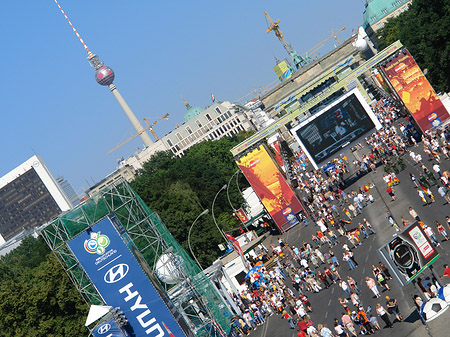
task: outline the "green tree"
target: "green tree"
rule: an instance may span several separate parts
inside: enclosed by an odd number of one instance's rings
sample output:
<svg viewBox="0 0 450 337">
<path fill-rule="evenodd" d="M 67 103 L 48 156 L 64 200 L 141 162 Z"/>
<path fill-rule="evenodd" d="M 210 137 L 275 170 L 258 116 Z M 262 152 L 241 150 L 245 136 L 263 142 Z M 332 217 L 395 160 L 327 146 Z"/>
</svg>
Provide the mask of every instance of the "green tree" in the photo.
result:
<svg viewBox="0 0 450 337">
<path fill-rule="evenodd" d="M 201 217 L 192 230 L 190 242 L 195 255 L 202 265 L 209 266 L 219 255 L 218 243 L 226 243 L 213 221 L 211 209 L 213 199 L 238 169 L 229 150 L 243 140 L 242 135 L 238 137 L 226 137 L 216 141 L 207 141 L 197 144 L 189 149 L 182 158 L 172 157 L 171 152 L 159 152 L 150 158 L 131 185 L 135 190 L 148 205 L 152 211 L 157 212 L 174 237 L 188 251 L 187 235 L 191 225 L 199 214 L 205 209 L 209 209 L 210 213 Z M 220 192 L 216 199 L 214 210 L 215 217 L 219 227 L 226 231 L 232 231 L 236 226 L 236 221 L 231 215 L 233 211 L 228 200 L 228 195 L 234 207 L 239 207 L 244 203 L 239 190 L 234 183 L 227 189 Z M 241 174 L 239 180 L 239 187 L 244 188 L 249 185 Z"/>
<path fill-rule="evenodd" d="M 434 88 L 438 91 L 442 91 L 446 92 L 450 91 L 450 48 L 450 2 L 447 0 L 414 0 L 408 10 L 399 15 L 398 17 L 389 19 L 384 27 L 377 32 L 378 42 L 378 46 L 380 50 L 386 47 L 397 40 L 400 40 L 409 50 L 422 70 L 428 69 L 427 77 Z"/>
<path fill-rule="evenodd" d="M 6 256 L 0 259 L 1 268 L 9 267 L 13 271 L 0 280 L 0 330 L 2 336 L 29 336 L 33 337 L 56 336 L 78 336 L 87 334 L 83 324 L 87 313 L 87 306 L 63 270 L 61 266 L 42 239 L 36 239 L 28 237 L 22 241 L 21 245 Z"/>
</svg>

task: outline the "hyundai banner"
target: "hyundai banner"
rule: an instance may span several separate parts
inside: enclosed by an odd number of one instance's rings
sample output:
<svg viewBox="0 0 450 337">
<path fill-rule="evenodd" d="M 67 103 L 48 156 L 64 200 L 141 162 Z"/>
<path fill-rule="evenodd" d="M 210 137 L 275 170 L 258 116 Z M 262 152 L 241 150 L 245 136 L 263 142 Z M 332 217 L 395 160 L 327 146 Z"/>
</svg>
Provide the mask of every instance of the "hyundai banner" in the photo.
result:
<svg viewBox="0 0 450 337">
<path fill-rule="evenodd" d="M 124 334 L 120 328 L 117 325 L 114 320 L 115 319 L 110 319 L 110 320 L 103 322 L 93 329 L 92 334 L 95 337 L 120 337 L 129 336 L 128 334 Z"/>
<path fill-rule="evenodd" d="M 105 218 L 87 230 L 67 243 L 79 261 L 107 305 L 120 308 L 124 313 L 134 335 L 138 337 L 143 336 L 159 337 L 166 336 L 186 336 L 168 309 L 150 281 L 117 231 L 109 218 Z"/>
</svg>

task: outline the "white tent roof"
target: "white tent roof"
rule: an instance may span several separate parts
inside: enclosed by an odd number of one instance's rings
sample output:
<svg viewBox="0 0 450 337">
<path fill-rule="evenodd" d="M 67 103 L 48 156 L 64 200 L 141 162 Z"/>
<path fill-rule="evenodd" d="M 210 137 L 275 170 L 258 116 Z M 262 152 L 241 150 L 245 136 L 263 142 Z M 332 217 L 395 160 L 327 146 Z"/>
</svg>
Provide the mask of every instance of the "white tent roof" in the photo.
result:
<svg viewBox="0 0 450 337">
<path fill-rule="evenodd" d="M 108 313 L 113 307 L 111 306 L 95 305 L 91 305 L 86 321 L 85 326 L 88 326 Z"/>
</svg>

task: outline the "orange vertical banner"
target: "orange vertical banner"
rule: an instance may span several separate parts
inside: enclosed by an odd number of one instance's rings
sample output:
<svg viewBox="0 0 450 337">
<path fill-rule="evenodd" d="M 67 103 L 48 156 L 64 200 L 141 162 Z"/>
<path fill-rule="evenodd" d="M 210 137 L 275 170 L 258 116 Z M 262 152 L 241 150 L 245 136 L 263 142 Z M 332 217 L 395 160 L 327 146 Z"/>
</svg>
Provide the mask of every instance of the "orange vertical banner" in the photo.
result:
<svg viewBox="0 0 450 337">
<path fill-rule="evenodd" d="M 440 125 L 450 117 L 448 112 L 436 94 L 432 87 L 408 50 L 405 49 L 390 61 L 381 67 L 382 71 L 402 100 L 423 132 Z"/>
<path fill-rule="evenodd" d="M 237 163 L 239 167 L 269 213 L 272 217 L 279 229 L 283 232 L 299 223 L 295 215 L 303 209 L 300 202 L 295 195 L 294 192 L 288 184 L 283 175 L 273 161 L 265 146 L 260 146 L 241 158 Z"/>
</svg>

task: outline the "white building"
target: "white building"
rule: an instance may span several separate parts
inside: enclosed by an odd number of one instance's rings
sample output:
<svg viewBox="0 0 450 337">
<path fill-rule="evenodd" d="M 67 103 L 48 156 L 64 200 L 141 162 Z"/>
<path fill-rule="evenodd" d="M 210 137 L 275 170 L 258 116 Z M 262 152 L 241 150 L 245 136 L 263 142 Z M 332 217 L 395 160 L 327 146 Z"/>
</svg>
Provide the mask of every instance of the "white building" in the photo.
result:
<svg viewBox="0 0 450 337">
<path fill-rule="evenodd" d="M 189 103 L 185 102 L 186 110 L 183 124 L 177 127 L 158 141 L 141 151 L 137 154 L 122 161 L 120 167 L 129 165 L 136 169 L 141 169 L 144 162 L 148 161 L 152 155 L 158 152 L 170 150 L 176 156 L 182 156 L 187 149 L 202 141 L 219 139 L 226 136 L 232 136 L 242 131 L 256 130 L 257 126 L 251 119 L 255 120 L 254 114 L 244 106 L 225 101 L 216 103 L 204 109 L 200 107 L 192 107 Z"/>
<path fill-rule="evenodd" d="M 39 155 L 35 155 L 19 166 L 0 178 L 0 242 L 7 241 L 23 230 L 37 227 L 49 221 L 63 212 L 71 209 L 71 205 L 70 201 L 61 188 L 42 159 Z"/>
</svg>

